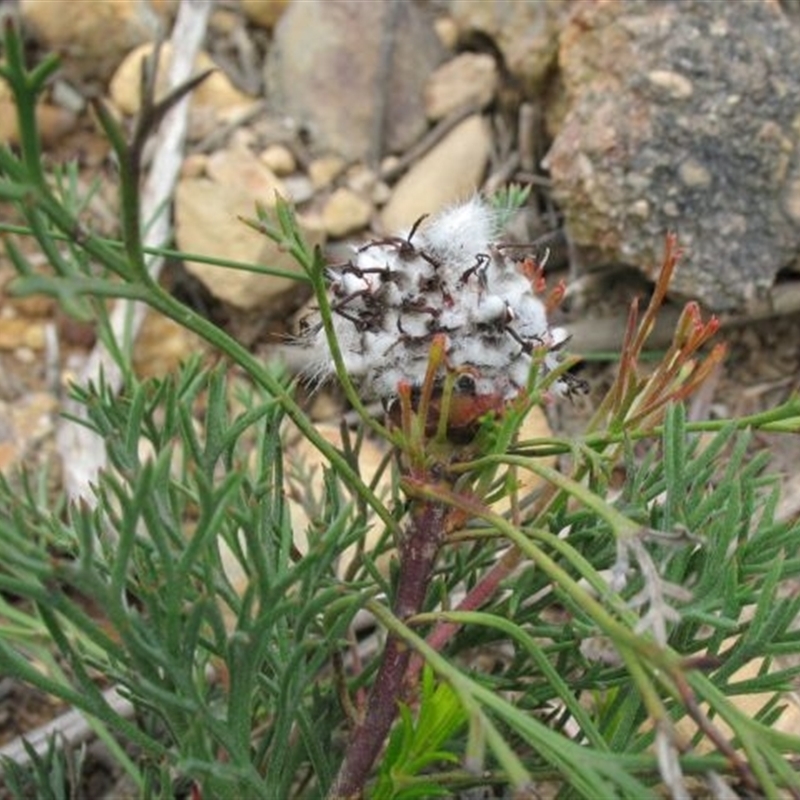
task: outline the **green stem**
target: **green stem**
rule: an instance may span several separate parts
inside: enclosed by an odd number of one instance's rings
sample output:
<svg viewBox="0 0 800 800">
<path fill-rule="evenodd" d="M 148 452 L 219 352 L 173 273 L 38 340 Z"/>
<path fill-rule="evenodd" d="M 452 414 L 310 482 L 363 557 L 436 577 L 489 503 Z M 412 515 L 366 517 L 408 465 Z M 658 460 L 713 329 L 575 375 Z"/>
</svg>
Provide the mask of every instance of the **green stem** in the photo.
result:
<svg viewBox="0 0 800 800">
<path fill-rule="evenodd" d="M 18 131 L 26 168 L 31 179 L 40 187 L 46 186 L 36 115 L 36 98 L 44 87 L 47 80 L 59 66 L 59 59 L 52 54 L 29 73 L 25 67 L 22 40 L 13 21 L 8 18 L 4 34 L 4 41 L 7 65 L 0 70 L 0 75 L 6 79 L 13 93 L 17 111 Z"/>
<path fill-rule="evenodd" d="M 243 271 L 295 280 L 299 283 L 307 283 L 311 280 L 301 272 L 271 267 L 263 265 L 189 252 L 168 247 L 142 246 L 142 252 L 146 255 L 201 263 Z M 16 225 L 0 222 L 0 233 L 9 233 L 22 236 L 32 236 L 35 232 L 28 226 Z M 125 245 L 121 241 L 97 236 L 92 238 L 99 244 L 106 246 L 114 250 L 124 249 Z M 75 242 L 75 237 L 59 232 L 51 232 L 49 237 L 55 241 L 70 242 Z"/>
<path fill-rule="evenodd" d="M 129 722 L 112 709 L 99 692 L 95 695 L 75 690 L 70 686 L 54 680 L 44 675 L 31 666 L 28 661 L 17 653 L 0 638 L 0 663 L 3 667 L 4 674 L 36 687 L 63 700 L 81 710 L 96 717 L 103 722 L 118 731 L 153 757 L 162 758 L 168 755 L 168 749 L 141 731 L 138 726 Z"/>
<path fill-rule="evenodd" d="M 576 606 L 582 609 L 617 643 L 651 660 L 660 656 L 666 660 L 660 666 L 670 666 L 680 660 L 678 656 L 657 646 L 651 641 L 637 634 L 626 624 L 619 621 L 606 609 L 605 605 L 593 596 L 547 554 L 524 532 L 504 518 L 478 503 L 449 491 L 440 486 L 435 489 L 422 485 L 405 486 L 409 496 L 422 498 L 435 498 L 474 517 L 484 520 L 517 546 L 528 558 L 538 566 L 572 599 Z M 623 517 L 626 524 L 632 530 L 637 526 Z M 630 622 L 635 621 L 635 616 L 631 614 Z"/>
<path fill-rule="evenodd" d="M 364 499 L 390 531 L 397 535 L 400 531 L 398 523 L 374 492 L 364 482 L 342 454 L 317 431 L 313 423 L 297 403 L 290 392 L 249 350 L 209 321 L 171 296 L 157 284 L 151 282 L 145 302 L 153 308 L 199 336 L 223 352 L 243 369 L 259 385 L 271 394 L 302 433 L 331 463 L 337 473 L 353 491 Z"/>
<path fill-rule="evenodd" d="M 581 483 L 544 464 L 540 460 L 528 457 L 506 454 L 484 456 L 479 462 L 469 462 L 452 467 L 454 472 L 464 472 L 475 469 L 477 466 L 495 463 L 519 466 L 538 475 L 549 484 L 553 485 L 573 496 L 610 525 L 618 537 L 634 536 L 641 531 L 641 526 L 635 523 Z"/>
</svg>

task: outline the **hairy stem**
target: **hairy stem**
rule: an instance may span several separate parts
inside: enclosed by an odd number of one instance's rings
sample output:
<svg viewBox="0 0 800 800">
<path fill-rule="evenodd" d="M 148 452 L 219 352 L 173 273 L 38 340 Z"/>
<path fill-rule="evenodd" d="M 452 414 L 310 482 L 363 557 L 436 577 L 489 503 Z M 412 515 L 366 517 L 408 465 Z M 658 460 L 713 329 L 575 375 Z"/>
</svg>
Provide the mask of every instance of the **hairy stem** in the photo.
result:
<svg viewBox="0 0 800 800">
<path fill-rule="evenodd" d="M 395 718 L 412 652 L 403 640 L 391 632 L 387 639 L 379 669 L 368 697 L 365 715 L 353 731 L 341 767 L 328 795 L 328 800 L 356 800 L 363 796 L 363 788 Z M 447 506 L 435 501 L 416 503 L 400 548 L 400 566 L 397 590 L 393 606 L 394 615 L 404 622 L 422 610 L 426 594 L 446 528 Z"/>
</svg>

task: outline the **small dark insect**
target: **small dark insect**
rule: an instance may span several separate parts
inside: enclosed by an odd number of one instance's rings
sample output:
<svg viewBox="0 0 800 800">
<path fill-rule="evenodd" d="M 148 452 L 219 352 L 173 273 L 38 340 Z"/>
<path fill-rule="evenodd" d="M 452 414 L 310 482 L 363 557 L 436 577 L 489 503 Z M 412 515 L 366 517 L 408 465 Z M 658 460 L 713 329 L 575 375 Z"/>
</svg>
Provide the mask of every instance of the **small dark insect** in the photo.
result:
<svg viewBox="0 0 800 800">
<path fill-rule="evenodd" d="M 577 395 L 587 395 L 590 391 L 590 384 L 584 379 L 578 377 L 570 372 L 566 372 L 558 379 L 563 383 L 565 388 L 564 393 L 570 399 Z"/>
<path fill-rule="evenodd" d="M 462 394 L 472 395 L 476 395 L 476 382 L 474 376 L 468 373 L 462 373 L 457 378 L 455 382 L 455 391 Z"/>
</svg>

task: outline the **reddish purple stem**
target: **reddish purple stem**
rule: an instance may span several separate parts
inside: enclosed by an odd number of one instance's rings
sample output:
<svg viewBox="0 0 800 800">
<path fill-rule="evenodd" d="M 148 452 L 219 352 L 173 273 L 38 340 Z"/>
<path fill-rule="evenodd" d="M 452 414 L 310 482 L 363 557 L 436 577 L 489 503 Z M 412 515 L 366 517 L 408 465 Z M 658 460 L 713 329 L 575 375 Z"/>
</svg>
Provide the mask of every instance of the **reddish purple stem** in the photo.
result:
<svg viewBox="0 0 800 800">
<path fill-rule="evenodd" d="M 387 638 L 380 666 L 368 696 L 364 718 L 353 731 L 342 764 L 328 795 L 328 800 L 356 800 L 363 796 L 364 787 L 396 716 L 412 651 L 396 634 L 390 633 Z M 394 615 L 404 622 L 422 610 L 427 591 L 445 533 L 446 507 L 440 503 L 423 502 L 412 513 L 400 550 L 400 566 L 397 591 L 393 606 Z"/>
</svg>

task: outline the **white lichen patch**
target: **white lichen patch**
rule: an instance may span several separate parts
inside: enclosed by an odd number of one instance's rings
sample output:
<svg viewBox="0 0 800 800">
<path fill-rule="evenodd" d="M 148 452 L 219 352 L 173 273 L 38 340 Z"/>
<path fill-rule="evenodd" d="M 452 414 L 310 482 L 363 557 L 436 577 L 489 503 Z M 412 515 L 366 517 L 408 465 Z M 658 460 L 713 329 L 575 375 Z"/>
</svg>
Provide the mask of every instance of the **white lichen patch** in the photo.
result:
<svg viewBox="0 0 800 800">
<path fill-rule="evenodd" d="M 349 262 L 328 269 L 334 328 L 348 374 L 367 396 L 392 401 L 402 380 L 419 387 L 425 377 L 433 336 L 445 335 L 447 368 L 467 376 L 461 383 L 477 396 L 492 395 L 507 403 L 527 386 L 533 360 L 540 353 L 543 370 L 553 369 L 558 361 L 555 351 L 567 338 L 563 330 L 549 327 L 542 289 L 541 270 L 531 258 L 520 258 L 520 249 L 501 244 L 497 212 L 482 198 L 474 198 L 418 225 L 403 235 L 372 241 L 357 249 Z M 334 367 L 323 329 L 318 324 L 311 329 L 307 343 L 320 354 L 309 371 L 316 380 L 332 376 Z"/>
</svg>

